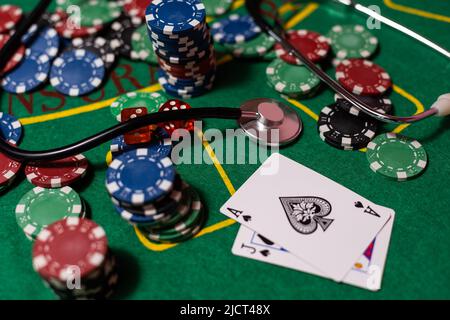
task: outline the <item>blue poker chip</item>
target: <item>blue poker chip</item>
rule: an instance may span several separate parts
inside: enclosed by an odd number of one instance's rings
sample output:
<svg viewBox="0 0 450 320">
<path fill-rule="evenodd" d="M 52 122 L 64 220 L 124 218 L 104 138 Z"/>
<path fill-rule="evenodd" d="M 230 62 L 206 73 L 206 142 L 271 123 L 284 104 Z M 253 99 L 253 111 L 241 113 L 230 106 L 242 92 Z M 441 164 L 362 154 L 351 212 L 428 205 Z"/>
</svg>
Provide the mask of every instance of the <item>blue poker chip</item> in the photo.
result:
<svg viewBox="0 0 450 320">
<path fill-rule="evenodd" d="M 33 52 L 27 49 L 25 57 L 19 65 L 5 76 L 2 81 L 2 86 L 4 90 L 10 93 L 15 93 L 19 94 L 31 91 L 47 81 L 50 68 L 50 59 L 48 55 L 38 52 Z"/>
<path fill-rule="evenodd" d="M 205 8 L 202 2 L 197 0 L 155 0 L 146 8 L 146 19 L 148 27 L 153 33 L 168 35 L 181 34 L 202 28 L 205 22 L 206 16 Z"/>
<path fill-rule="evenodd" d="M 198 78 L 180 79 L 168 75 L 167 73 L 160 69 L 157 73 L 158 80 L 161 86 L 167 85 L 168 87 L 172 87 L 173 90 L 180 90 L 187 91 L 184 93 L 194 92 L 199 89 L 209 86 L 215 79 L 215 74 L 217 70 L 213 69 L 203 76 Z"/>
<path fill-rule="evenodd" d="M 47 54 L 51 58 L 56 57 L 59 51 L 60 43 L 60 38 L 56 30 L 49 27 L 45 27 L 38 29 L 37 25 L 33 25 L 28 32 L 22 39 L 22 42 L 24 42 L 32 52 L 38 52 Z"/>
<path fill-rule="evenodd" d="M 183 36 L 168 36 L 160 34 L 155 33 L 149 30 L 148 34 L 152 42 L 163 46 L 166 45 L 178 46 L 181 45 L 197 44 L 208 39 L 209 34 L 210 36 L 209 28 L 206 23 L 201 29 L 190 32 Z"/>
<path fill-rule="evenodd" d="M 166 76 L 162 72 L 158 72 L 158 81 L 165 91 L 169 93 L 175 93 L 179 96 L 183 96 L 183 95 L 192 97 L 200 95 L 210 90 L 211 89 L 215 79 L 215 75 L 210 76 L 207 81 L 203 82 L 201 85 L 197 86 L 186 82 L 182 83 L 178 83 L 174 85 L 169 82 Z"/>
<path fill-rule="evenodd" d="M 197 50 L 190 51 L 183 54 L 165 51 L 157 48 L 153 45 L 153 49 L 157 56 L 166 62 L 173 64 L 186 64 L 187 62 L 199 60 L 209 57 L 213 55 L 214 49 L 212 44 L 206 48 L 199 51 Z"/>
<path fill-rule="evenodd" d="M 232 44 L 241 43 L 249 40 L 257 36 L 262 30 L 257 26 L 252 18 L 248 15 L 244 15 L 232 14 L 226 18 L 213 23 L 212 27 L 211 32 L 215 41 L 224 44 Z"/>
<path fill-rule="evenodd" d="M 126 144 L 123 135 L 117 137 L 113 139 L 111 143 L 110 150 L 114 156 L 115 155 L 138 148 L 147 148 L 152 156 L 163 158 L 170 156 L 172 149 L 172 142 L 169 134 L 162 128 L 157 128 L 154 133 L 154 135 L 150 143 L 146 145 L 138 145 L 140 146 Z"/>
<path fill-rule="evenodd" d="M 22 126 L 18 119 L 11 115 L 0 111 L 0 130 L 1 138 L 14 145 L 18 144 L 22 135 Z"/>
<path fill-rule="evenodd" d="M 89 93 L 98 88 L 102 83 L 105 76 L 105 68 L 103 60 L 96 54 L 94 52 L 82 49 L 73 49 L 64 52 L 63 54 L 54 60 L 50 74 L 50 83 L 57 91 L 70 96 L 81 96 Z"/>
<path fill-rule="evenodd" d="M 152 156 L 147 148 L 139 148 L 134 150 L 128 151 L 116 157 L 109 165 L 106 175 L 106 187 L 110 195 L 120 202 L 129 204 L 133 206 L 143 205 L 155 201 L 168 194 L 171 190 L 174 184 L 175 176 L 175 169 L 173 164 L 169 157 L 161 158 L 157 156 Z"/>
</svg>

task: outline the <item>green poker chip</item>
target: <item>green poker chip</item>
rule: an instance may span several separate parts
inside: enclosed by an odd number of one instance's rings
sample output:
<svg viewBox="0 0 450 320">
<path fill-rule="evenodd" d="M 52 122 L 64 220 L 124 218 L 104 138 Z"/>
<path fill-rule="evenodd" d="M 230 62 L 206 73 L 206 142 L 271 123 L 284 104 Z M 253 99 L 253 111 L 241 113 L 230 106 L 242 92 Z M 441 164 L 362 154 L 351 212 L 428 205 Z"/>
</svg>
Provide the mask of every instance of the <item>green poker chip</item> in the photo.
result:
<svg viewBox="0 0 450 320">
<path fill-rule="evenodd" d="M 192 199 L 190 207 L 184 208 L 190 213 L 185 214 L 185 218 L 180 221 L 174 226 L 167 228 L 161 229 L 156 232 L 147 232 L 147 236 L 150 240 L 161 241 L 177 241 L 180 239 L 194 235 L 197 233 L 198 226 L 202 225 L 203 213 L 202 207 L 203 207 L 199 194 L 192 188 L 188 188 Z"/>
<path fill-rule="evenodd" d="M 131 92 L 117 98 L 111 105 L 110 108 L 112 114 L 120 123 L 121 119 L 121 110 L 128 108 L 134 108 L 145 107 L 148 113 L 154 113 L 158 112 L 161 105 L 167 101 L 167 98 L 159 93 L 155 92 L 151 93 L 143 92 Z"/>
<path fill-rule="evenodd" d="M 234 44 L 225 44 L 225 46 L 233 55 L 237 57 L 250 58 L 263 57 L 270 52 L 270 50 L 274 47 L 275 41 L 273 38 L 264 33 L 260 33 L 258 36 L 245 42 Z"/>
<path fill-rule="evenodd" d="M 376 136 L 367 146 L 367 151 L 366 156 L 372 170 L 389 178 L 401 181 L 408 180 L 421 174 L 426 168 L 428 161 L 426 152 L 423 146 L 416 140 L 400 135 L 393 133 L 387 133 Z"/>
<path fill-rule="evenodd" d="M 94 26 L 103 25 L 107 24 L 118 18 L 121 14 L 121 8 L 117 3 L 104 0 L 91 0 L 83 2 L 79 5 L 80 9 L 80 22 L 81 26 L 86 27 Z"/>
<path fill-rule="evenodd" d="M 361 25 L 335 25 L 331 30 L 328 35 L 332 49 L 338 59 L 359 58 L 367 58 L 374 54 L 378 46 L 378 39 L 374 36 Z"/>
<path fill-rule="evenodd" d="M 153 49 L 152 43 L 148 35 L 147 26 L 144 24 L 135 30 L 132 35 L 131 44 L 131 51 L 130 55 L 133 60 L 138 60 L 157 65 L 158 61 L 157 56 Z"/>
<path fill-rule="evenodd" d="M 232 4 L 233 0 L 202 0 L 203 5 L 204 4 L 207 15 L 212 16 L 219 16 L 225 14 L 230 8 Z"/>
<path fill-rule="evenodd" d="M 30 238 L 35 239 L 40 232 L 48 225 L 59 220 L 71 217 L 81 217 L 85 215 L 84 206 L 77 192 L 67 186 L 62 188 L 50 189 L 35 187 L 23 196 L 17 205 L 15 211 L 17 223 L 24 232 Z"/>
<path fill-rule="evenodd" d="M 266 73 L 268 82 L 278 93 L 289 95 L 305 95 L 316 89 L 320 84 L 320 79 L 305 66 L 303 65 L 292 65 L 280 59 L 276 59 L 270 63 L 266 69 Z"/>
</svg>

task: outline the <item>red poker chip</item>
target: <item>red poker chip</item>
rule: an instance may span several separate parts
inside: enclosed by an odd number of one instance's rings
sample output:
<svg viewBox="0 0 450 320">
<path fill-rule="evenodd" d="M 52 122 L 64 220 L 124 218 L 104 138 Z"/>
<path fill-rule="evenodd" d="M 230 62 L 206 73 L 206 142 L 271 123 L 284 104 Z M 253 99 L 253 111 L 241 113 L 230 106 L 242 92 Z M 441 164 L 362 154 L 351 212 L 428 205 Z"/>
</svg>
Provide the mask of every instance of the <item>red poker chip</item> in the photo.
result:
<svg viewBox="0 0 450 320">
<path fill-rule="evenodd" d="M 25 55 L 26 48 L 24 45 L 20 45 L 20 46 L 15 53 L 6 64 L 1 73 L 6 73 L 10 71 L 16 67 L 22 60 Z M 7 43 L 10 38 L 10 36 L 5 34 L 0 34 L 0 49 L 2 49 L 6 43 Z"/>
<path fill-rule="evenodd" d="M 329 40 L 324 36 L 318 33 L 312 31 L 304 30 L 292 30 L 287 32 L 287 38 L 288 42 L 310 60 L 315 63 L 325 58 L 328 54 L 330 50 Z M 284 61 L 288 63 L 293 64 L 301 65 L 303 63 L 293 55 L 287 53 L 280 43 L 276 43 L 275 48 L 276 55 Z"/>
<path fill-rule="evenodd" d="M 18 22 L 19 22 L 22 17 L 23 13 L 23 10 L 19 7 L 11 5 L 4 5 L 0 6 L 0 33 L 6 33 L 13 29 Z"/>
<path fill-rule="evenodd" d="M 46 188 L 58 188 L 70 185 L 80 179 L 86 174 L 88 166 L 88 160 L 83 155 L 79 154 L 79 155 L 69 157 L 44 163 L 28 164 L 25 168 L 25 173 L 29 182 L 36 186 Z"/>
<path fill-rule="evenodd" d="M 88 36 L 93 35 L 101 31 L 104 27 L 104 25 L 88 26 L 90 27 L 72 25 L 72 22 L 68 19 L 68 15 L 64 12 L 60 10 L 55 11 L 55 15 L 60 17 L 60 21 L 56 22 L 54 26 L 55 29 L 61 37 L 72 39 L 77 38 L 83 38 Z"/>
<path fill-rule="evenodd" d="M 71 278 L 74 273 L 85 279 L 103 265 L 106 260 L 108 251 L 108 243 L 104 229 L 92 221 L 87 219 L 73 217 L 69 217 L 51 224 L 41 231 L 34 242 L 32 253 L 33 263 L 33 268 L 45 279 L 56 279 L 61 281 L 65 281 Z"/>
<path fill-rule="evenodd" d="M 180 110 L 191 109 L 191 106 L 185 102 L 180 100 L 174 99 L 172 99 L 167 101 L 160 107 L 159 112 L 162 112 Z M 179 120 L 177 121 L 173 121 L 162 123 L 160 126 L 166 130 L 169 134 L 171 136 L 176 129 L 181 129 L 185 128 L 186 123 L 187 122 L 183 120 Z"/>
<path fill-rule="evenodd" d="M 346 89 L 354 94 L 363 95 L 376 96 L 381 95 L 388 91 L 392 86 L 392 82 L 390 76 L 383 68 L 368 60 L 362 59 L 349 59 L 347 60 L 343 60 L 336 68 L 336 78 L 342 85 Z"/>
<path fill-rule="evenodd" d="M 4 154 L 0 152 L 0 185 L 2 186 L 11 182 L 20 170 L 21 166 L 21 163 L 8 157 Z"/>
<path fill-rule="evenodd" d="M 131 17 L 139 17 L 144 18 L 145 16 L 146 9 L 150 4 L 153 0 L 125 0 L 125 2 L 123 6 L 123 9 L 126 14 Z"/>
</svg>

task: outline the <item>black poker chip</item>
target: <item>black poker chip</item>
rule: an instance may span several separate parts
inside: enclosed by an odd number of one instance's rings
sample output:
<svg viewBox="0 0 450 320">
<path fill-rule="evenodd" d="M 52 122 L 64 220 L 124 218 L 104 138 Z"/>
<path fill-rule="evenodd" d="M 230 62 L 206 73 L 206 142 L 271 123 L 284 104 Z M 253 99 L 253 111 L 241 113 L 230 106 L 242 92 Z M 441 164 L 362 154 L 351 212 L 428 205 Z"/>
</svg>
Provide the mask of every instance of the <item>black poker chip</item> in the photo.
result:
<svg viewBox="0 0 450 320">
<path fill-rule="evenodd" d="M 127 58 L 131 58 L 132 46 L 132 37 L 133 33 L 142 23 L 142 19 L 135 17 L 132 18 L 123 16 L 111 24 L 109 33 L 107 36 L 108 41 L 109 41 L 112 48 L 115 52 Z"/>
<path fill-rule="evenodd" d="M 392 114 L 393 108 L 392 102 L 390 99 L 370 96 L 358 96 L 358 98 L 370 106 L 372 110 L 384 114 Z M 350 113 L 357 116 L 359 115 L 361 111 L 355 107 L 341 96 L 339 94 L 335 94 L 335 100 L 341 108 Z"/>
<path fill-rule="evenodd" d="M 104 63 L 106 68 L 109 69 L 113 66 L 116 59 L 116 54 L 111 46 L 111 42 L 106 39 L 102 37 L 92 37 L 90 38 L 76 38 L 72 40 L 72 47 L 78 49 L 83 49 L 91 51 L 97 54 L 102 59 Z"/>
<path fill-rule="evenodd" d="M 337 146 L 347 147 L 351 147 L 354 149 L 359 149 L 364 147 L 375 137 L 377 129 L 378 123 L 375 119 L 362 115 L 356 116 L 345 111 L 336 103 L 335 103 L 323 108 L 319 116 L 318 124 L 318 130 L 322 140 L 326 139 L 327 141 Z"/>
</svg>

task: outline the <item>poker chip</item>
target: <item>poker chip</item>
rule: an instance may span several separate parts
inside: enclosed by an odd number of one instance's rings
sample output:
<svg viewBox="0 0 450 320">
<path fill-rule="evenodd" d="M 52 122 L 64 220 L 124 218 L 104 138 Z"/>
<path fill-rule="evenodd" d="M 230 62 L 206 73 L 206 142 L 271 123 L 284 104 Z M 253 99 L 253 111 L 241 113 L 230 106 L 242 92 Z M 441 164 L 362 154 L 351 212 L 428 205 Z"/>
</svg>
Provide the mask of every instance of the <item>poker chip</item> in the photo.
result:
<svg viewBox="0 0 450 320">
<path fill-rule="evenodd" d="M 138 17 L 143 18 L 145 17 L 145 13 L 147 8 L 151 2 L 151 0 L 125 0 L 123 6 L 124 13 L 131 17 Z"/>
<path fill-rule="evenodd" d="M 369 117 L 359 116 L 355 116 L 341 109 L 337 103 L 325 107 L 321 110 L 317 124 L 319 133 L 324 141 L 325 139 L 335 145 L 347 147 L 351 147 L 355 149 L 359 149 L 365 147 L 375 136 L 377 129 L 377 122 Z"/>
<path fill-rule="evenodd" d="M 387 133 L 376 136 L 367 146 L 366 156 L 372 170 L 386 177 L 399 181 L 405 181 L 418 176 L 425 170 L 428 162 L 427 154 L 423 146 L 416 140 L 400 135 L 393 133 Z"/>
<path fill-rule="evenodd" d="M 167 215 L 173 212 L 174 209 L 179 205 L 186 195 L 182 193 L 185 191 L 187 184 L 182 181 L 181 177 L 177 173 L 175 180 L 173 189 L 164 197 L 160 200 L 143 205 L 137 206 L 130 205 L 129 203 L 119 201 L 113 197 L 110 199 L 115 206 L 124 208 L 131 213 L 136 215 L 145 216 L 151 216 L 163 213 Z"/>
<path fill-rule="evenodd" d="M 338 59 L 359 58 L 367 58 L 374 54 L 378 45 L 378 39 L 375 37 L 361 25 L 335 25 L 328 34 L 328 38 L 330 39 L 331 46 L 335 54 Z"/>
<path fill-rule="evenodd" d="M 82 13 L 80 16 L 80 24 L 82 27 L 101 26 L 108 24 L 117 18 L 121 15 L 121 11 L 120 7 L 116 2 L 112 2 L 105 0 L 88 0 L 81 3 L 79 7 Z"/>
<path fill-rule="evenodd" d="M 131 51 L 130 55 L 131 59 L 144 61 L 153 64 L 158 64 L 157 56 L 152 48 L 152 43 L 148 35 L 147 29 L 146 25 L 142 25 L 133 32 L 131 42 Z"/>
<path fill-rule="evenodd" d="M 25 41 L 23 40 L 27 45 L 30 51 L 33 52 L 44 53 L 52 59 L 52 58 L 56 57 L 59 51 L 60 43 L 60 39 L 58 34 L 55 29 L 49 27 L 45 27 L 39 30 L 36 30 L 36 35 L 30 36 L 25 37 Z"/>
<path fill-rule="evenodd" d="M 151 93 L 145 92 L 130 92 L 124 95 L 123 95 L 118 98 L 111 104 L 110 109 L 112 114 L 117 120 L 117 121 L 121 122 L 121 112 L 123 109 L 130 108 L 145 107 L 148 113 L 153 113 L 158 112 L 160 106 L 167 100 L 164 96 L 159 93 L 155 92 Z"/>
<path fill-rule="evenodd" d="M 20 162 L 10 158 L 4 154 L 0 152 L 0 187 L 7 186 L 14 180 L 15 176 L 16 177 L 22 166 Z"/>
<path fill-rule="evenodd" d="M 307 30 L 292 30 L 287 32 L 287 41 L 295 48 L 301 52 L 304 56 L 310 60 L 315 63 L 319 62 L 325 58 L 329 54 L 330 46 L 327 38 L 320 34 L 319 33 Z M 302 63 L 299 59 L 292 55 L 286 52 L 282 45 L 279 43 L 275 43 L 275 52 L 278 57 L 286 62 L 293 64 L 301 65 Z"/>
<path fill-rule="evenodd" d="M 174 0 L 170 1 L 160 0 L 158 1 L 152 1 L 151 5 L 149 5 L 146 11 L 146 18 L 148 26 L 152 31 L 167 35 L 178 34 L 183 34 L 183 32 L 187 32 L 193 29 L 202 27 L 202 22 L 206 19 L 206 14 L 204 6 L 199 0 Z"/>
<path fill-rule="evenodd" d="M 32 189 L 23 196 L 17 205 L 15 211 L 17 223 L 27 236 L 35 239 L 42 230 L 48 225 L 58 220 L 70 217 L 75 217 L 79 218 L 82 214 L 82 203 L 78 194 L 71 188 L 67 186 L 66 187 L 54 189 L 49 189 L 38 187 Z"/>
<path fill-rule="evenodd" d="M 126 152 L 116 157 L 108 167 L 106 179 L 106 187 L 111 196 L 122 202 L 126 202 L 132 205 L 142 205 L 159 199 L 171 190 L 173 186 L 175 178 L 175 170 L 172 161 L 167 157 L 165 158 L 153 157 L 146 148 L 138 148 L 138 149 Z"/>
<path fill-rule="evenodd" d="M 274 47 L 275 41 L 273 38 L 264 33 L 260 33 L 260 34 L 253 38 L 247 41 L 241 43 L 233 44 L 224 44 L 225 48 L 231 52 L 234 56 L 242 58 L 256 58 L 263 57 L 270 52 L 273 47 Z"/>
<path fill-rule="evenodd" d="M 280 59 L 276 59 L 270 63 L 266 69 L 266 73 L 269 84 L 278 92 L 284 94 L 296 94 L 305 95 L 316 89 L 320 84 L 320 79 L 306 67 L 302 65 L 296 65 L 290 64 Z"/>
<path fill-rule="evenodd" d="M 24 45 L 20 45 L 16 52 L 13 54 L 9 61 L 8 61 L 0 74 L 5 73 L 7 73 L 12 70 L 21 62 L 25 55 L 25 51 L 26 49 Z M 0 34 L 0 50 L 4 47 L 9 40 L 11 36 L 4 34 Z"/>
<path fill-rule="evenodd" d="M 129 211 L 128 210 L 118 206 L 114 206 L 116 212 L 119 216 L 130 224 L 133 225 L 146 225 L 146 226 L 159 224 L 160 223 L 164 223 L 167 219 L 167 215 L 164 213 L 160 213 L 152 215 L 148 215 L 144 216 L 143 215 L 135 214 Z"/>
<path fill-rule="evenodd" d="M 1 138 L 9 143 L 13 145 L 18 145 L 22 135 L 22 126 L 19 120 L 13 116 L 4 112 L 0 112 L 0 130 Z"/>
<path fill-rule="evenodd" d="M 16 25 L 21 19 L 23 15 L 23 10 L 19 7 L 7 4 L 5 5 L 1 5 L 0 8 L 0 33 L 6 33 L 13 29 Z"/>
<path fill-rule="evenodd" d="M 21 63 L 17 67 L 3 77 L 2 86 L 4 90 L 10 93 L 15 93 L 19 94 L 31 91 L 43 84 L 47 81 L 50 68 L 50 58 L 45 54 L 38 52 L 33 52 L 28 49 L 27 48 L 25 56 Z"/>
<path fill-rule="evenodd" d="M 45 188 L 60 188 L 72 184 L 82 178 L 86 174 L 88 166 L 88 160 L 81 154 L 69 157 L 44 163 L 35 163 L 27 164 L 24 171 L 29 182 L 37 186 Z"/>
<path fill-rule="evenodd" d="M 158 239 L 156 240 L 163 239 L 166 235 L 166 237 L 183 235 L 183 231 L 192 229 L 198 222 L 201 216 L 202 203 L 198 194 L 194 189 L 190 188 L 188 190 L 191 194 L 191 200 L 190 205 L 184 205 L 180 211 L 183 211 L 179 215 L 187 217 L 173 226 L 158 229 L 158 234 L 153 235 Z M 190 208 L 192 214 L 186 215 Z"/>
<path fill-rule="evenodd" d="M 207 15 L 212 16 L 219 16 L 224 14 L 230 9 L 233 2 L 232 0 L 204 0 L 202 1 L 205 7 L 206 13 Z"/>
<path fill-rule="evenodd" d="M 34 244 L 32 253 L 33 259 L 33 267 L 43 279 L 55 279 L 62 282 L 66 281 L 73 276 L 73 267 L 77 266 L 77 275 L 82 278 L 85 278 L 93 273 L 106 262 L 108 251 L 108 243 L 104 229 L 92 221 L 75 217 L 69 217 L 69 218 L 52 223 L 39 234 Z"/>
<path fill-rule="evenodd" d="M 170 156 L 172 149 L 172 142 L 169 134 L 162 128 L 157 128 L 153 135 L 150 143 L 144 146 L 149 149 L 149 154 L 163 158 Z M 141 147 L 145 147 L 142 145 L 130 145 L 126 144 L 123 134 L 113 139 L 111 143 L 110 150 L 114 156 L 115 155 Z"/>
<path fill-rule="evenodd" d="M 70 96 L 81 96 L 90 93 L 101 85 L 105 76 L 105 69 L 103 61 L 100 57 L 93 52 L 81 49 L 67 50 L 53 62 L 50 74 L 50 83 L 57 91 Z"/>
<path fill-rule="evenodd" d="M 231 15 L 212 24 L 211 32 L 215 41 L 223 44 L 225 43 L 230 44 L 241 43 L 249 40 L 257 36 L 261 31 L 260 29 L 249 15 L 245 15 L 231 14 Z"/>
<path fill-rule="evenodd" d="M 336 79 L 349 91 L 355 94 L 362 95 L 378 96 L 387 92 L 392 86 L 392 82 L 388 73 L 381 67 L 368 60 L 358 59 L 350 59 L 348 60 L 343 60 L 336 68 Z"/>
<path fill-rule="evenodd" d="M 370 109 L 383 114 L 392 114 L 393 105 L 391 100 L 387 98 L 382 97 L 378 98 L 379 97 L 365 96 L 358 96 L 358 98 L 364 102 L 369 105 Z M 355 107 L 341 96 L 339 94 L 335 94 L 335 102 L 337 102 L 340 108 L 356 116 L 360 115 L 360 110 Z"/>
<path fill-rule="evenodd" d="M 131 17 L 121 17 L 116 21 L 112 23 L 110 28 L 111 30 L 107 37 L 110 43 L 110 46 L 119 54 L 127 58 L 131 58 L 132 44 L 132 36 L 137 27 L 143 23 L 141 19 L 137 17 L 129 18 Z"/>
<path fill-rule="evenodd" d="M 105 38 L 101 37 L 96 37 L 92 38 L 76 38 L 72 40 L 72 44 L 73 48 L 78 49 L 82 49 L 90 51 L 94 53 L 102 59 L 104 63 L 106 69 L 110 69 L 114 64 L 116 60 L 116 57 L 112 48 L 109 42 Z"/>
</svg>

